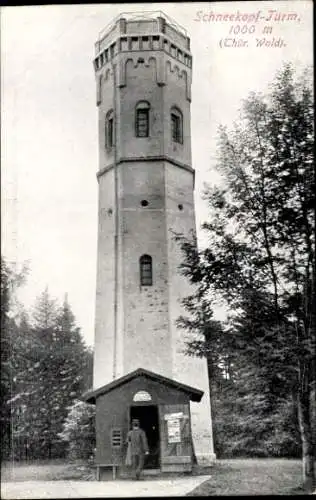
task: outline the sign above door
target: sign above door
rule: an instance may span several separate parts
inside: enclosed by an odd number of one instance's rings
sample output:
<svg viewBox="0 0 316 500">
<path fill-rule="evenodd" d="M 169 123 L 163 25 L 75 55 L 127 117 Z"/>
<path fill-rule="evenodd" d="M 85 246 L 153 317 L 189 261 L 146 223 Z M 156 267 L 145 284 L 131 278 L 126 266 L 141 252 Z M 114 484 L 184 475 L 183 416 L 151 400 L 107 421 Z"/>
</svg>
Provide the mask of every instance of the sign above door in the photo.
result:
<svg viewBox="0 0 316 500">
<path fill-rule="evenodd" d="M 134 394 L 133 399 L 134 402 L 138 402 L 151 401 L 152 399 L 150 394 L 146 391 L 138 391 L 138 392 Z"/>
</svg>

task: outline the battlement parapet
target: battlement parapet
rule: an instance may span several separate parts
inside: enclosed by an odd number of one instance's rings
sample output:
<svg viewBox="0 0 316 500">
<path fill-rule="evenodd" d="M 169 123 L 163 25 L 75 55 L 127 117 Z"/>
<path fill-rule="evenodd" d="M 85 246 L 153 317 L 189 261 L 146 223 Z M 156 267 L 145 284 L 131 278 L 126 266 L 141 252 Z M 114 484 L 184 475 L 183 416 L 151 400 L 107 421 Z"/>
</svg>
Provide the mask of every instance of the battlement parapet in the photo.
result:
<svg viewBox="0 0 316 500">
<path fill-rule="evenodd" d="M 99 38 L 95 45 L 95 56 L 94 61 L 95 71 L 99 70 L 102 66 L 114 58 L 120 52 L 161 50 L 169 54 L 170 56 L 191 68 L 192 66 L 192 57 L 190 51 L 190 40 L 184 28 L 179 25 L 173 20 L 161 12 L 156 12 L 140 13 L 142 14 L 129 13 L 121 14 L 116 18 L 100 33 Z"/>
</svg>

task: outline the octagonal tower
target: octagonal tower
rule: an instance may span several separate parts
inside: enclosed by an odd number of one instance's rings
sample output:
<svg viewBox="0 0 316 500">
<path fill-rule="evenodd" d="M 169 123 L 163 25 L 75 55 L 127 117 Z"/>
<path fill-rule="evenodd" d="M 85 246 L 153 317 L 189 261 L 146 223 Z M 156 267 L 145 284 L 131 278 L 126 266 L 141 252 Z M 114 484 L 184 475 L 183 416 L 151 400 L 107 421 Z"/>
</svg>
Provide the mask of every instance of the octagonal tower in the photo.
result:
<svg viewBox="0 0 316 500">
<path fill-rule="evenodd" d="M 191 132 L 190 119 L 192 60 L 190 41 L 184 29 L 163 14 L 156 13 L 122 14 L 104 30 L 96 44 L 94 61 L 99 127 L 99 169 L 97 176 L 99 186 L 97 280 L 95 330 L 94 385 L 96 389 L 141 367 L 184 384 L 195 385 L 204 391 L 202 402 L 190 402 L 192 434 L 198 461 L 207 464 L 214 460 L 208 375 L 206 360 L 188 357 L 183 354 L 185 332 L 176 327 L 176 319 L 184 312 L 180 301 L 192 292 L 189 283 L 179 272 L 179 266 L 183 258 L 178 244 L 174 241 L 173 232 L 189 235 L 195 229 L 194 192 L 194 174 L 191 157 Z"/>
</svg>

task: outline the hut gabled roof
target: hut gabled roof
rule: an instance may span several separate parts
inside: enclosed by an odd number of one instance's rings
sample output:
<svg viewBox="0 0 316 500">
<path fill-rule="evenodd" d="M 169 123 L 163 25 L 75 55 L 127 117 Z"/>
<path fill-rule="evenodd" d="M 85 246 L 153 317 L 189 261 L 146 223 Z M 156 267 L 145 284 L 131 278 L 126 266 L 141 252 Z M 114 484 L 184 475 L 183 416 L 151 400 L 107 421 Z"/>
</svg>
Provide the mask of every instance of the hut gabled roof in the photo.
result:
<svg viewBox="0 0 316 500">
<path fill-rule="evenodd" d="M 187 393 L 192 401 L 200 402 L 204 392 L 198 389 L 167 377 L 142 368 L 139 368 L 95 390 L 90 390 L 82 395 L 81 400 L 90 403 L 95 404 L 96 400 L 99 396 L 103 395 L 130 381 L 135 378 L 142 376 L 167 386 Z"/>
</svg>

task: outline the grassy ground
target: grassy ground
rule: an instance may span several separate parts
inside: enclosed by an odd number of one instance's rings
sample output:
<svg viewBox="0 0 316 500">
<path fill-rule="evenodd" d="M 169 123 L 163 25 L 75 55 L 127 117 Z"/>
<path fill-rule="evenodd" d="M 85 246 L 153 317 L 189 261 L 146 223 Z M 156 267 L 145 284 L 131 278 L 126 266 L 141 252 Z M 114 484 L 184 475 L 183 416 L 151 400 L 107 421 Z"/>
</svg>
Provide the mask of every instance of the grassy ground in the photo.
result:
<svg viewBox="0 0 316 500">
<path fill-rule="evenodd" d="M 67 463 L 63 460 L 55 460 L 51 461 L 45 461 L 13 462 L 7 462 L 1 465 L 1 481 L 12 481 L 16 482 L 32 480 L 46 481 L 59 480 L 95 480 L 95 470 L 83 463 Z"/>
<path fill-rule="evenodd" d="M 212 476 L 188 495 L 189 496 L 257 495 L 291 495 L 304 493 L 300 487 L 301 481 L 301 462 L 297 460 L 275 459 L 232 459 L 230 460 L 218 460 L 214 466 L 206 472 Z M 6 463 L 1 466 L 1 481 L 52 480 L 95 480 L 95 470 L 82 463 L 66 463 L 62 461 L 40 461 L 25 463 Z M 158 479 L 153 477 L 152 480 Z"/>
<path fill-rule="evenodd" d="M 301 487 L 301 462 L 298 460 L 274 459 L 232 459 L 230 460 L 218 460 L 215 465 L 211 474 L 212 478 L 206 481 L 190 493 L 188 496 L 201 496 L 246 495 L 290 495 L 305 494 Z"/>
</svg>

